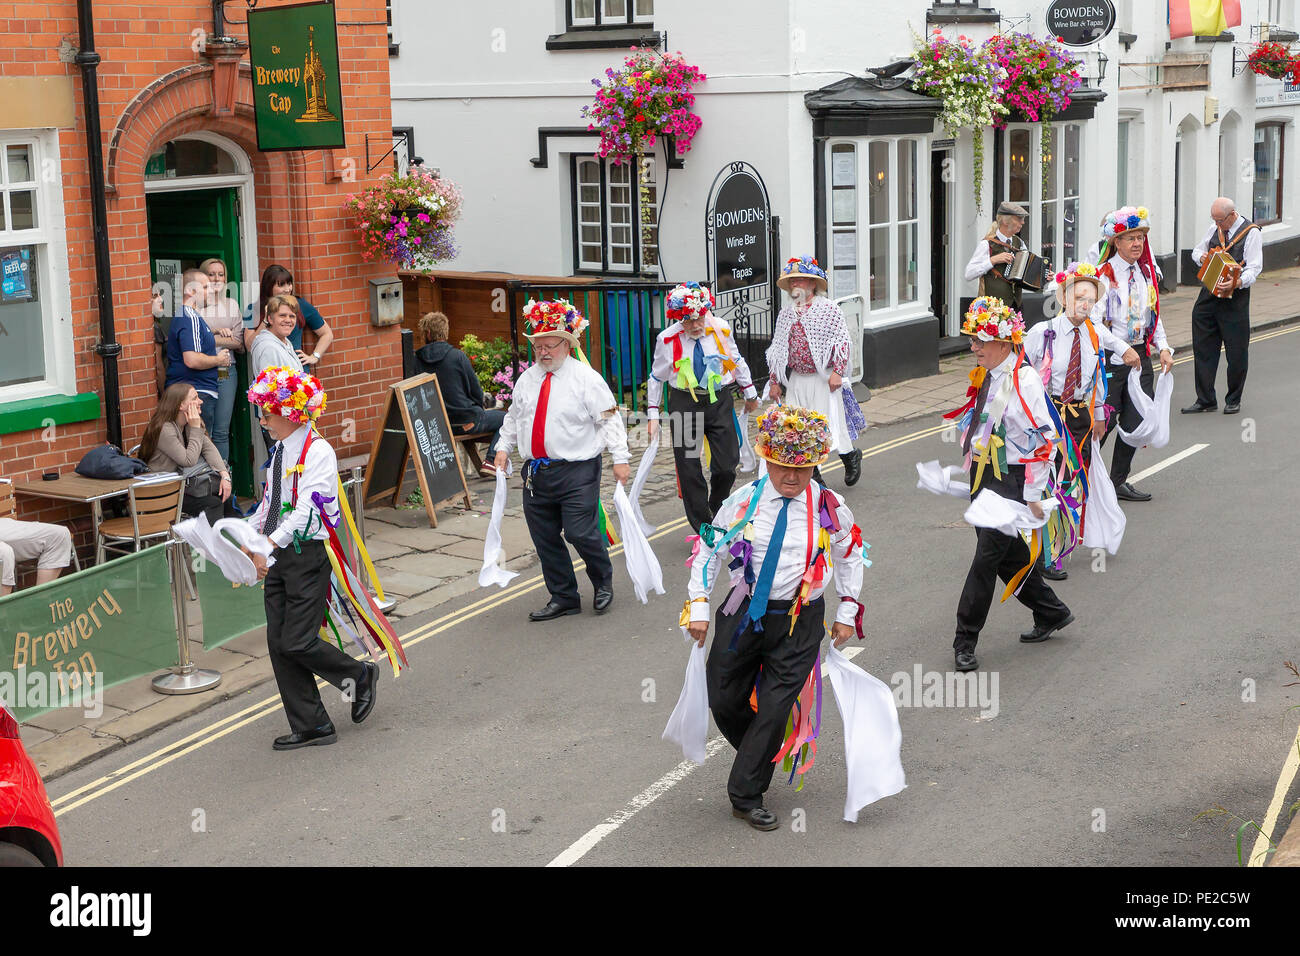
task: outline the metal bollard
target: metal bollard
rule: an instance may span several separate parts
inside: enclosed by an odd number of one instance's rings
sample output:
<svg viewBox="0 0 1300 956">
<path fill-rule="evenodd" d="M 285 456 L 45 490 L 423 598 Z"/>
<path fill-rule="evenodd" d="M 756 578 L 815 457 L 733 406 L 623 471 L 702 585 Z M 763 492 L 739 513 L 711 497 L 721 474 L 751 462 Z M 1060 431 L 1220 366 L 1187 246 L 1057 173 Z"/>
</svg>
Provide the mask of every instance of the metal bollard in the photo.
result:
<svg viewBox="0 0 1300 956">
<path fill-rule="evenodd" d="M 166 543 L 170 582 L 172 590 L 174 616 L 178 633 L 178 662 L 169 673 L 156 676 L 152 682 L 153 689 L 161 694 L 175 695 L 195 693 L 216 687 L 222 680 L 221 672 L 211 669 L 199 668 L 191 661 L 189 653 L 188 617 L 187 604 L 192 595 L 197 600 L 197 583 L 191 579 L 190 554 L 188 544 L 173 538 Z"/>
<path fill-rule="evenodd" d="M 365 537 L 364 488 L 364 466 L 357 465 L 352 468 L 350 483 L 352 492 L 354 520 L 360 542 L 364 547 Z M 380 611 L 386 613 L 396 605 L 396 600 L 387 596 L 382 602 L 375 597 L 376 605 Z"/>
</svg>

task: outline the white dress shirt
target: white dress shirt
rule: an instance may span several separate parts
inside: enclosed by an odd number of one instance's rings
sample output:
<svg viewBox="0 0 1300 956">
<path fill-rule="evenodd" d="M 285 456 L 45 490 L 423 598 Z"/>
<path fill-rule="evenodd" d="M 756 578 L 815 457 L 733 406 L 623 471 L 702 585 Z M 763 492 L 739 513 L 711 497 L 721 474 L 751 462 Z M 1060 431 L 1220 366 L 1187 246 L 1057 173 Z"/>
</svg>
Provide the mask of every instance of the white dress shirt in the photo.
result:
<svg viewBox="0 0 1300 956">
<path fill-rule="evenodd" d="M 665 382 L 671 388 L 675 386 L 677 372 L 673 365 L 673 345 L 670 339 L 681 332 L 682 357 L 693 360 L 695 341 L 683 331 L 682 323 L 678 321 L 669 326 L 657 337 L 651 365 L 650 377 L 647 381 L 647 416 L 652 420 L 660 418 L 660 400 Z M 735 383 L 741 385 L 745 399 L 757 399 L 758 395 L 748 365 L 736 346 L 730 327 L 725 321 L 710 315 L 707 320 L 708 325 L 717 329 L 717 338 L 706 330 L 701 337 L 702 349 L 706 362 L 713 356 L 721 356 L 736 363 L 734 371 L 722 370 L 722 387 Z M 718 349 L 718 339 L 725 345 L 725 352 Z"/>
<path fill-rule="evenodd" d="M 1039 373 L 1027 361 L 1021 365 L 1019 373 L 1019 396 L 1013 387 L 1001 421 L 1006 435 L 1005 449 L 1008 466 L 1021 466 L 1020 459 L 1033 453 L 1045 441 L 1054 441 L 1057 435 L 1047 408 L 1047 399 Z M 1026 463 L 1023 500 L 1029 502 L 1041 500 L 1051 467 L 1050 461 Z M 1002 363 L 987 372 L 989 388 L 985 411 L 989 411 L 1003 381 L 1015 365 L 1018 355 L 1013 351 Z M 1022 398 L 1032 414 L 1034 420 L 1042 430 L 1041 434 L 1031 431 L 1032 425 L 1022 405 Z"/>
<path fill-rule="evenodd" d="M 1250 288 L 1262 271 L 1262 230 L 1257 228 L 1250 231 L 1240 243 L 1244 257 L 1244 261 L 1238 288 Z M 1201 266 L 1208 253 L 1211 244 L 1218 245 L 1218 226 L 1212 226 L 1203 239 L 1193 250 L 1192 257 L 1197 266 Z M 1229 243 L 1246 224 L 1246 220 L 1239 214 L 1233 225 L 1224 236 Z"/>
<path fill-rule="evenodd" d="M 968 281 L 975 280 L 989 271 L 993 266 L 991 258 L 988 240 L 981 240 L 977 245 L 972 256 L 965 269 L 964 278 Z M 1010 246 L 1015 244 L 1012 237 L 1005 236 L 999 231 L 995 231 L 995 241 Z"/>
<path fill-rule="evenodd" d="M 835 614 L 837 623 L 853 625 L 858 611 L 856 603 L 862 586 L 863 566 L 861 547 L 849 544 L 854 523 L 851 511 L 837 494 L 840 504 L 836 514 L 841 530 L 831 535 L 830 561 L 832 578 L 838 596 L 852 601 L 841 600 Z M 769 594 L 770 601 L 794 600 L 808 566 L 807 498 L 805 494 L 792 499 L 786 510 L 786 532 Z M 708 598 L 719 573 L 728 580 L 731 557 L 728 546 L 717 553 L 709 564 L 706 584 L 701 572 L 707 551 L 702 549 L 697 557 L 698 566 L 691 569 L 688 587 L 691 622 L 711 620 Z M 768 480 L 764 484 L 758 508 L 753 517 L 752 560 L 755 579 L 759 577 L 777 518 L 782 506 L 782 496 Z M 729 529 L 743 514 L 741 507 L 748 500 L 754 482 L 733 493 L 714 518 L 714 525 Z M 821 487 L 814 480 L 810 484 L 815 534 L 817 529 L 817 509 Z M 822 585 L 809 591 L 808 602 L 813 601 L 825 592 L 825 577 Z"/>
<path fill-rule="evenodd" d="M 1062 395 L 1076 332 L 1075 327 L 1066 315 L 1061 314 L 1048 321 L 1037 324 L 1026 333 L 1023 344 L 1027 360 L 1039 369 L 1046 353 L 1047 335 L 1048 330 L 1055 331 L 1052 353 L 1052 364 L 1049 394 L 1060 397 L 1066 402 L 1086 400 L 1090 394 L 1096 370 L 1097 356 L 1086 327 L 1082 325 L 1078 327 L 1077 333 L 1080 340 L 1080 383 L 1074 396 Z M 1094 323 L 1100 347 L 1122 356 L 1130 346 L 1101 323 Z"/>
<path fill-rule="evenodd" d="M 309 540 L 328 540 L 328 532 L 312 499 L 312 492 L 318 492 L 324 498 L 335 498 L 339 492 L 336 454 L 331 445 L 317 433 L 308 448 L 303 472 L 298 478 L 298 495 L 296 505 L 291 513 L 284 515 L 269 537 L 277 547 L 286 547 L 292 542 L 295 532 L 305 532 L 309 522 L 313 525 Z M 267 484 L 260 504 L 248 521 L 259 531 L 263 531 L 269 509 L 276 453 L 280 450 L 281 487 L 280 504 L 292 503 L 294 474 L 290 470 L 296 467 L 310 428 L 304 425 L 271 449 L 271 467 L 267 473 Z"/>
<path fill-rule="evenodd" d="M 1117 314 L 1111 314 L 1112 295 L 1107 295 L 1107 312 L 1103 323 L 1122 340 L 1139 351 L 1140 356 L 1145 351 L 1146 325 L 1137 333 L 1135 338 L 1129 337 L 1128 316 L 1128 303 L 1130 299 L 1130 279 L 1134 288 L 1139 288 L 1140 301 L 1146 304 L 1149 300 L 1148 283 L 1140 268 L 1140 263 L 1129 263 L 1117 254 L 1106 261 L 1114 272 L 1115 281 L 1111 286 L 1111 291 L 1119 296 L 1120 310 Z M 1173 351 L 1168 342 L 1163 324 L 1158 314 L 1154 314 L 1155 328 L 1153 341 L 1157 351 Z M 1123 365 L 1122 352 L 1112 351 L 1109 362 L 1113 365 Z"/>
<path fill-rule="evenodd" d="M 509 453 L 517 447 L 524 460 L 541 457 L 567 461 L 584 461 L 599 457 L 608 448 L 615 464 L 627 463 L 630 458 L 624 424 L 612 392 L 600 374 L 577 358 L 570 356 L 562 360 L 554 371 L 547 406 L 545 434 L 547 455 L 532 448 L 532 429 L 546 372 L 538 362 L 522 372 L 513 390 L 512 401 L 499 433 L 497 449 Z"/>
</svg>

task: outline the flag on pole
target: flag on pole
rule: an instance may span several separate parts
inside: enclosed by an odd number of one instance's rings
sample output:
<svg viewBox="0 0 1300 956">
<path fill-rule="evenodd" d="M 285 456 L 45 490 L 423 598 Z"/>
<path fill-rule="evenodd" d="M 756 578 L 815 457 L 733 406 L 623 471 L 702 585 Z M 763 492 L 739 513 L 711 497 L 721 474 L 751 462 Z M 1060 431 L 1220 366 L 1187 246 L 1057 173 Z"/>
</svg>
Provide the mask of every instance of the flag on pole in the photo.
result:
<svg viewBox="0 0 1300 956">
<path fill-rule="evenodd" d="M 1170 38 L 1178 38 L 1192 36 L 1215 36 L 1232 26 L 1239 26 L 1241 22 L 1241 0 L 1169 0 L 1167 8 Z"/>
</svg>

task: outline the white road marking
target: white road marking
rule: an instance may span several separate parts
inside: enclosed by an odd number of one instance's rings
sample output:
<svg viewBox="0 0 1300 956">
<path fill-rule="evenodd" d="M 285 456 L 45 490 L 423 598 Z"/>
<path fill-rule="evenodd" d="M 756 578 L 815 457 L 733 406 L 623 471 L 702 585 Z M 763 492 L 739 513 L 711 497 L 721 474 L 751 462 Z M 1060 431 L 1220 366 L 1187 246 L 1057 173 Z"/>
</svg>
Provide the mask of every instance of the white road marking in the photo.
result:
<svg viewBox="0 0 1300 956">
<path fill-rule="evenodd" d="M 1267 856 L 1266 852 L 1288 791 L 1300 765 L 1300 729 L 1291 745 L 1263 824 L 1252 851 L 1248 866 L 1263 866 Z"/>
<path fill-rule="evenodd" d="M 1151 466 L 1135 475 L 1130 476 L 1128 480 L 1131 483 L 1144 479 L 1208 447 L 1208 443 L 1200 443 L 1193 445 L 1181 452 Z"/>
</svg>

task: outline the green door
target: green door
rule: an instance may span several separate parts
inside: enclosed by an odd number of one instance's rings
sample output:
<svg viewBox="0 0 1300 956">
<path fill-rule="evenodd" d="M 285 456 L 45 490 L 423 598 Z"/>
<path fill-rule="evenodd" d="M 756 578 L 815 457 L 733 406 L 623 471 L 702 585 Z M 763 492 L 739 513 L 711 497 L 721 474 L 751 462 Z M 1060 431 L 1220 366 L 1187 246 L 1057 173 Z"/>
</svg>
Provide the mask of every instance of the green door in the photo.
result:
<svg viewBox="0 0 1300 956">
<path fill-rule="evenodd" d="M 239 195 L 235 187 L 149 194 L 146 200 L 150 254 L 151 281 L 158 281 L 159 265 L 163 263 L 163 270 L 195 268 L 207 258 L 220 258 L 227 266 L 227 282 L 240 289 L 243 280 L 240 239 Z M 239 385 L 230 428 L 230 463 L 234 493 L 246 500 L 253 496 L 253 476 L 251 423 L 246 394 L 249 382 L 246 355 L 241 354 L 236 364 Z"/>
</svg>

